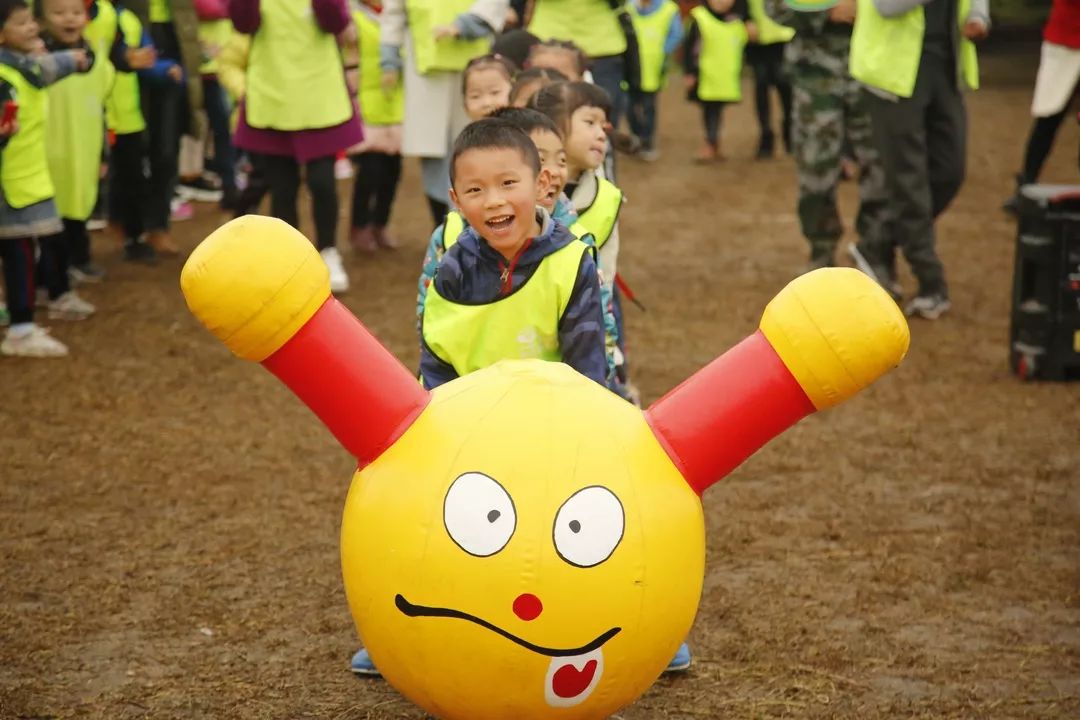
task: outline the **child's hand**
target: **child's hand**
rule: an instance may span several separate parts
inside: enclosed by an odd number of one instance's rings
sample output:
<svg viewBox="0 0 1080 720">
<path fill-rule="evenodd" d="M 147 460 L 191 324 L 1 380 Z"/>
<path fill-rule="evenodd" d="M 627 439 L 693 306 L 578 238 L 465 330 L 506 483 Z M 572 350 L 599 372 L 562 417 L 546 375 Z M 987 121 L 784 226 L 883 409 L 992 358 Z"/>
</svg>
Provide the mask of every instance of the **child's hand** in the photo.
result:
<svg viewBox="0 0 1080 720">
<path fill-rule="evenodd" d="M 179 65 L 175 64 L 168 69 L 166 74 L 169 79 L 178 84 L 182 83 L 184 78 L 183 70 Z"/>
<path fill-rule="evenodd" d="M 384 70 L 381 76 L 381 85 L 384 93 L 388 95 L 392 93 L 398 85 L 400 78 L 400 73 L 395 70 Z"/>
<path fill-rule="evenodd" d="M 697 76 L 688 74 L 684 76 L 684 85 L 686 90 L 692 90 L 697 84 Z"/>
<path fill-rule="evenodd" d="M 972 41 L 981 40 L 988 36 L 988 29 L 986 24 L 981 20 L 974 20 L 970 19 L 965 22 L 962 32 L 965 38 Z"/>
<path fill-rule="evenodd" d="M 0 124 L 0 137 L 9 137 L 18 132 L 18 123 L 14 119 L 9 122 L 4 124 Z"/>
<path fill-rule="evenodd" d="M 828 11 L 828 17 L 829 21 L 839 24 L 853 24 L 855 19 L 856 9 L 855 0 L 839 0 L 839 2 Z"/>
<path fill-rule="evenodd" d="M 74 60 L 78 70 L 84 71 L 90 68 L 90 60 L 87 53 L 84 49 L 76 49 L 70 51 Z"/>
<path fill-rule="evenodd" d="M 129 66 L 134 70 L 142 70 L 151 68 L 157 60 L 157 53 L 152 47 L 145 47 L 143 48 L 131 48 L 126 51 L 125 58 Z"/>
<path fill-rule="evenodd" d="M 47 49 L 44 40 L 39 37 L 32 42 L 29 52 L 30 55 L 35 56 L 47 54 Z"/>
<path fill-rule="evenodd" d="M 456 25 L 452 24 L 436 27 L 432 33 L 436 41 L 448 38 L 459 38 L 460 32 Z"/>
<path fill-rule="evenodd" d="M 757 24 L 751 21 L 746 21 L 744 24 L 746 29 L 749 42 L 757 42 L 759 38 L 759 30 Z"/>
<path fill-rule="evenodd" d="M 350 95 L 357 95 L 359 84 L 359 72 L 358 68 L 350 68 L 345 70 L 345 77 L 347 89 Z"/>
</svg>

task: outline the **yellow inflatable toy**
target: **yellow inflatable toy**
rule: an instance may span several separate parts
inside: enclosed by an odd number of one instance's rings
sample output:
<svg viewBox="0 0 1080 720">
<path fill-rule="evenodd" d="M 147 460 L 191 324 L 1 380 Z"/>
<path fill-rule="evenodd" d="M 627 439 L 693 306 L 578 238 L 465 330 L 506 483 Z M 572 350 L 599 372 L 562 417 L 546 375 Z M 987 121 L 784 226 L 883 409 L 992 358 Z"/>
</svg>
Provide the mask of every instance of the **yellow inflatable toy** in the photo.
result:
<svg viewBox="0 0 1080 720">
<path fill-rule="evenodd" d="M 893 301 L 877 285 L 853 269 L 822 269 L 795 280 L 768 305 L 759 330 L 643 412 L 561 364 L 530 360 L 501 362 L 428 393 L 330 293 L 326 268 L 311 244 L 292 227 L 270 218 L 247 216 L 223 226 L 200 245 L 184 267 L 181 283 L 191 311 L 235 353 L 266 366 L 311 407 L 359 462 L 341 522 L 342 573 L 348 602 L 365 645 L 385 678 L 408 698 L 436 717 L 457 720 L 599 719 L 608 717 L 640 696 L 658 677 L 691 627 L 703 582 L 705 547 L 700 494 L 774 436 L 809 413 L 842 402 L 901 361 L 908 347 L 908 327 Z"/>
</svg>

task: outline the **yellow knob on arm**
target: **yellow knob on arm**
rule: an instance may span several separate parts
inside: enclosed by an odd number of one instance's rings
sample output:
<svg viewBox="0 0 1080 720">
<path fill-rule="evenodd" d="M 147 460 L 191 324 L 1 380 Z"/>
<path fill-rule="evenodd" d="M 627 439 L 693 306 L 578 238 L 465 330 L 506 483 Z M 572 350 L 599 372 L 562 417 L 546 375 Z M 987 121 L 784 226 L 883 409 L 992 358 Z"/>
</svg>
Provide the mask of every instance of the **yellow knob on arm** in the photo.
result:
<svg viewBox="0 0 1080 720">
<path fill-rule="evenodd" d="M 207 237 L 190 256 L 181 272 L 181 288 L 191 312 L 238 357 L 260 363 L 280 348 L 301 329 L 330 296 L 329 275 L 325 263 L 307 238 L 283 221 L 268 217 L 249 215 L 232 220 Z"/>
<path fill-rule="evenodd" d="M 763 315 L 760 329 L 818 411 L 833 406 L 847 399 L 899 364 L 908 350 L 910 337 L 906 320 L 897 305 L 877 283 L 857 270 L 850 268 L 825 268 L 808 273 L 793 281 L 770 302 Z"/>
</svg>

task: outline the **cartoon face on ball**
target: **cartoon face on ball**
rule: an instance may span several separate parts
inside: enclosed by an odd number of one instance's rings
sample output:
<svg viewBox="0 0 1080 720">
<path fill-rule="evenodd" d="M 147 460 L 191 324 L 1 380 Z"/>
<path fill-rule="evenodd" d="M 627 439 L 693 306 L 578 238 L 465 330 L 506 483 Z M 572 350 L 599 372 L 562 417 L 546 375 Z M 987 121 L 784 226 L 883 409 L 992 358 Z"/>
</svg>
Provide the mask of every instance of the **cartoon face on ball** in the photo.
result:
<svg viewBox="0 0 1080 720">
<path fill-rule="evenodd" d="M 701 502 L 661 448 L 640 411 L 560 364 L 510 363 L 471 375 L 433 394 L 431 403 L 392 448 L 356 475 L 346 505 L 342 527 L 343 573 L 347 596 L 364 642 L 384 677 L 428 711 L 443 718 L 604 718 L 645 691 L 666 665 L 693 622 L 703 577 L 704 537 Z"/>
</svg>

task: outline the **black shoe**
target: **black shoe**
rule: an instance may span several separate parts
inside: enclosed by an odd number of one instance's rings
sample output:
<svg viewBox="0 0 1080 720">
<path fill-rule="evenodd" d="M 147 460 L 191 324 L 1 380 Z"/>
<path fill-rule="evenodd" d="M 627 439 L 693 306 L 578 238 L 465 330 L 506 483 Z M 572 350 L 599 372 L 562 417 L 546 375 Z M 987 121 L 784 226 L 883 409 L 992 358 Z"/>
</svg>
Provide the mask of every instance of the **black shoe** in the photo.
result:
<svg viewBox="0 0 1080 720">
<path fill-rule="evenodd" d="M 240 192 L 234 188 L 224 188 L 220 204 L 221 210 L 228 212 L 234 212 L 240 209 L 241 203 Z"/>
<path fill-rule="evenodd" d="M 770 134 L 761 138 L 756 154 L 756 158 L 759 160 L 771 159 L 774 155 L 774 137 Z"/>
<path fill-rule="evenodd" d="M 149 265 L 153 265 L 157 263 L 157 254 L 154 248 L 141 239 L 127 239 L 124 244 L 124 260 L 131 262 L 136 262 Z"/>
</svg>

